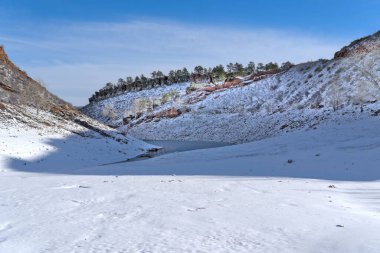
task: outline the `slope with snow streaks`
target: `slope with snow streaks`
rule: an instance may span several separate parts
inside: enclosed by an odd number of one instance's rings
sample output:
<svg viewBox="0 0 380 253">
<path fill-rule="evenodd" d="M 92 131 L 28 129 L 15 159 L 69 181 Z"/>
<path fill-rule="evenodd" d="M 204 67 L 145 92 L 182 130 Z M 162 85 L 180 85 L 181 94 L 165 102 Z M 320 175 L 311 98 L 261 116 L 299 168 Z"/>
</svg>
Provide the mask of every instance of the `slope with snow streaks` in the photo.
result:
<svg viewBox="0 0 380 253">
<path fill-rule="evenodd" d="M 141 98 L 147 98 L 151 100 L 160 99 L 164 96 L 163 95 L 171 91 L 178 91 L 179 94 L 183 96 L 186 92 L 186 89 L 189 85 L 189 83 L 181 83 L 168 86 L 157 87 L 152 89 L 137 91 L 128 92 L 128 93 L 113 97 L 103 100 L 91 103 L 82 108 L 81 111 L 87 115 L 100 121 L 106 124 L 113 125 L 121 125 L 123 121 L 122 120 L 126 111 L 130 110 L 133 105 L 134 100 Z M 111 105 L 115 110 L 117 117 L 113 119 L 103 115 L 103 110 L 107 105 Z"/>
<path fill-rule="evenodd" d="M 53 171 L 69 166 L 73 168 L 80 168 L 105 162 L 111 162 L 128 159 L 146 152 L 153 146 L 120 133 L 95 120 L 88 117 L 64 101 L 54 95 L 11 62 L 2 47 L 0 47 L 0 152 L 1 156 L 0 167 L 6 164 L 13 169 L 20 170 L 28 170 L 38 164 L 38 170 Z M 21 151 L 16 151 L 20 147 L 26 148 Z"/>
<path fill-rule="evenodd" d="M 5 109 L 0 110 L 0 168 L 6 167 L 16 170 L 35 172 L 47 172 L 54 173 L 69 168 L 73 170 L 90 166 L 100 165 L 109 162 L 113 162 L 135 157 L 148 151 L 152 146 L 136 139 L 132 137 L 128 137 L 89 118 L 83 115 L 77 115 L 75 120 L 67 119 L 58 116 L 46 111 L 42 111 L 37 115 L 34 108 L 22 107 L 5 104 Z"/>
<path fill-rule="evenodd" d="M 333 120 L 337 117 L 357 117 L 363 109 L 367 114 L 379 109 L 380 103 L 368 104 L 380 100 L 380 51 L 376 50 L 365 55 L 329 61 L 321 61 L 297 65 L 285 73 L 281 73 L 249 85 L 210 94 L 202 101 L 189 105 L 171 105 L 175 108 L 186 107 L 189 112 L 174 118 L 161 119 L 157 121 L 140 121 L 137 125 L 120 127 L 121 129 L 139 138 L 205 140 L 232 142 L 244 142 L 259 139 L 296 128 L 315 127 L 323 120 Z M 367 104 L 366 109 L 362 108 L 361 104 Z"/>
<path fill-rule="evenodd" d="M 0 102 L 15 104 L 34 104 L 36 103 L 43 104 L 65 105 L 69 106 L 69 104 L 48 91 L 41 83 L 36 81 L 29 77 L 27 73 L 18 68 L 9 58 L 1 45 L 0 48 Z"/>
<path fill-rule="evenodd" d="M 294 129 L 306 127 L 315 127 L 322 121 L 333 120 L 340 116 L 356 118 L 362 112 L 370 114 L 379 109 L 380 91 L 380 32 L 353 43 L 345 49 L 345 54 L 330 60 L 322 60 L 297 65 L 287 71 L 254 82 L 244 81 L 245 86 L 208 92 L 200 90 L 185 95 L 184 91 L 189 84 L 177 87 L 181 95 L 179 102 L 164 104 L 136 119 L 123 122 L 124 112 L 129 110 L 135 96 L 148 98 L 157 94 L 159 90 L 153 89 L 124 95 L 91 104 L 85 108 L 86 113 L 102 121 L 119 127 L 119 129 L 141 139 L 160 139 L 205 140 L 223 142 L 245 142 L 263 138 Z M 117 110 L 115 119 L 111 120 L 101 117 L 101 112 L 106 104 L 113 105 Z M 168 110 L 172 112 L 180 111 L 168 117 L 158 117 L 167 114 Z M 359 52 L 355 49 L 360 46 L 367 49 Z"/>
</svg>

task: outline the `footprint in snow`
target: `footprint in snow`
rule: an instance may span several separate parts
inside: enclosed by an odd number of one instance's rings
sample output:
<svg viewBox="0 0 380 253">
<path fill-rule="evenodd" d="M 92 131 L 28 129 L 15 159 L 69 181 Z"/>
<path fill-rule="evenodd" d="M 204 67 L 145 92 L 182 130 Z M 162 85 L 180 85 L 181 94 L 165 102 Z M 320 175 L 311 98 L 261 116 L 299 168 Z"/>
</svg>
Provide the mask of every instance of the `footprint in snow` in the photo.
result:
<svg viewBox="0 0 380 253">
<path fill-rule="evenodd" d="M 90 188 L 92 187 L 88 186 L 79 185 L 78 188 L 84 188 L 85 189 Z"/>
<path fill-rule="evenodd" d="M 9 224 L 4 224 L 0 225 L 0 235 L 3 233 L 4 232 L 12 228 L 13 227 Z M 7 238 L 6 237 L 2 237 L 0 236 L 0 244 L 1 243 L 7 240 Z"/>
<path fill-rule="evenodd" d="M 195 208 L 191 208 L 187 209 L 187 211 L 192 212 L 201 211 L 199 210 L 204 210 L 207 208 L 203 207 L 199 207 Z"/>
<path fill-rule="evenodd" d="M 164 183 L 165 182 L 170 182 L 168 183 L 177 182 L 182 182 L 182 180 L 175 180 L 171 179 L 173 180 L 161 180 L 160 182 Z"/>
<path fill-rule="evenodd" d="M 64 186 L 53 187 L 52 189 L 58 190 L 61 189 L 70 189 L 80 187 L 77 185 L 62 185 Z"/>
<path fill-rule="evenodd" d="M 81 188 L 86 189 L 91 188 L 90 186 L 80 185 L 64 185 L 62 186 L 54 187 L 50 188 L 56 190 L 64 189 L 68 189 Z"/>
</svg>

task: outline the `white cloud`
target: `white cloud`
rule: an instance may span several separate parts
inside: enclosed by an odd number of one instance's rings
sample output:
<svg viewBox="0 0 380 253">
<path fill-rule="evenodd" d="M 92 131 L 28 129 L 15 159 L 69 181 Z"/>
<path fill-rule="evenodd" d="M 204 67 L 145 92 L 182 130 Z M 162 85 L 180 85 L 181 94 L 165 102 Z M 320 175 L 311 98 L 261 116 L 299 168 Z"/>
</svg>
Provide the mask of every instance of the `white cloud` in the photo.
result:
<svg viewBox="0 0 380 253">
<path fill-rule="evenodd" d="M 147 22 L 138 21 L 123 23 L 91 23 L 69 24 L 53 24 L 36 27 L 25 27 L 23 32 L 1 36 L 0 38 L 6 45 L 15 54 L 19 64 L 33 76 L 44 80 L 54 93 L 75 104 L 85 104 L 89 96 L 108 81 L 114 81 L 121 77 L 143 73 L 148 74 L 153 70 L 158 69 L 166 71 L 172 68 L 193 67 L 197 65 L 210 66 L 232 62 L 240 62 L 245 64 L 250 61 L 261 62 L 277 61 L 282 62 L 289 60 L 295 63 L 322 58 L 329 58 L 342 46 L 342 42 L 336 39 L 316 37 L 297 32 L 255 28 L 249 29 L 245 28 L 200 26 L 166 22 Z"/>
</svg>

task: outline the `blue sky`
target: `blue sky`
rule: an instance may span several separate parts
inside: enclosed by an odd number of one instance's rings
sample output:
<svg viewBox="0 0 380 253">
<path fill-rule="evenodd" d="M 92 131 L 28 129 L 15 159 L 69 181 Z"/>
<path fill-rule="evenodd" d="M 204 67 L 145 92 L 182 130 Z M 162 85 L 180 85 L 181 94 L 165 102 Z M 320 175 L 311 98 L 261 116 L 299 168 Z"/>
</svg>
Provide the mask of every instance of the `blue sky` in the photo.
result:
<svg viewBox="0 0 380 253">
<path fill-rule="evenodd" d="M 7 51 L 13 61 L 35 78 L 43 80 L 53 92 L 76 105 L 83 105 L 91 94 L 109 81 L 115 81 L 119 78 L 142 73 L 147 75 L 155 69 L 167 70 L 185 66 L 191 68 L 198 64 L 208 66 L 238 61 L 245 64 L 249 61 L 261 62 L 290 60 L 297 63 L 322 58 L 330 58 L 336 50 L 353 40 L 379 30 L 380 18 L 380 0 L 355 1 L 331 0 L 298 1 L 210 0 L 175 1 L 171 0 L 156 1 L 150 0 L 128 1 L 95 1 L 86 0 L 68 1 L 49 0 L 51 1 L 0 0 L 0 44 L 4 44 Z"/>
</svg>

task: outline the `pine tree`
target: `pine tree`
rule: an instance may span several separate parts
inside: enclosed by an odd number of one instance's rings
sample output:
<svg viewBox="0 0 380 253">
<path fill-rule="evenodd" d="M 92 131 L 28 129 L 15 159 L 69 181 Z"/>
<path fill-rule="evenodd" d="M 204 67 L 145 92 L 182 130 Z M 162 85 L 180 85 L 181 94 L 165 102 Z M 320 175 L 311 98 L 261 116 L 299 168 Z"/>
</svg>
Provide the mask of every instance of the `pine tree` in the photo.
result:
<svg viewBox="0 0 380 253">
<path fill-rule="evenodd" d="M 252 62 L 249 62 L 246 68 L 246 73 L 249 74 L 254 74 L 256 71 L 255 67 L 255 63 L 251 61 Z"/>
<path fill-rule="evenodd" d="M 277 68 L 279 68 L 277 63 L 270 62 L 268 63 L 264 66 L 264 70 L 267 71 L 275 71 L 279 69 Z"/>
<path fill-rule="evenodd" d="M 133 78 L 129 76 L 126 78 L 126 83 L 129 85 L 133 83 Z"/>
<path fill-rule="evenodd" d="M 199 76 L 202 76 L 204 72 L 204 68 L 201 66 L 196 66 L 194 69 L 194 73 Z"/>
<path fill-rule="evenodd" d="M 259 73 L 264 71 L 265 69 L 264 64 L 262 63 L 258 63 L 257 66 L 256 71 Z"/>
<path fill-rule="evenodd" d="M 278 70 L 283 71 L 289 70 L 292 66 L 293 68 L 294 64 L 288 61 L 283 63 L 282 62 L 280 69 Z"/>
<path fill-rule="evenodd" d="M 223 65 L 217 65 L 219 66 L 215 66 L 212 70 L 212 74 L 217 77 L 217 79 L 221 80 L 226 78 L 226 73 L 224 69 Z"/>
<path fill-rule="evenodd" d="M 233 73 L 234 75 L 238 75 L 240 76 L 244 75 L 244 68 L 242 64 L 236 62 L 234 65 Z"/>
<path fill-rule="evenodd" d="M 168 80 L 169 84 L 172 84 L 177 82 L 176 73 L 174 70 L 171 70 L 168 75 Z"/>
<path fill-rule="evenodd" d="M 226 64 L 228 65 L 226 66 L 228 74 L 233 74 L 234 72 L 234 64 L 232 63 L 228 63 L 230 64 Z"/>
<path fill-rule="evenodd" d="M 184 81 L 189 81 L 190 79 L 190 74 L 188 70 L 186 70 L 188 69 L 184 67 L 182 70 L 182 74 L 183 74 Z"/>
<path fill-rule="evenodd" d="M 142 74 L 140 77 L 141 83 L 142 83 L 142 87 L 146 87 L 148 83 L 147 84 L 148 79 Z"/>
</svg>

